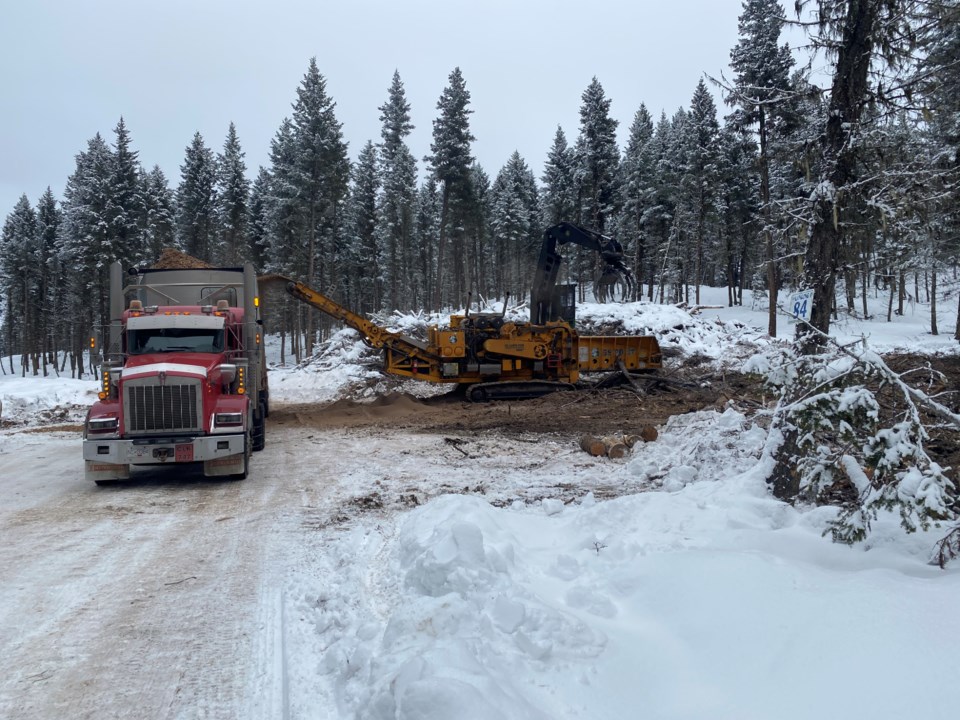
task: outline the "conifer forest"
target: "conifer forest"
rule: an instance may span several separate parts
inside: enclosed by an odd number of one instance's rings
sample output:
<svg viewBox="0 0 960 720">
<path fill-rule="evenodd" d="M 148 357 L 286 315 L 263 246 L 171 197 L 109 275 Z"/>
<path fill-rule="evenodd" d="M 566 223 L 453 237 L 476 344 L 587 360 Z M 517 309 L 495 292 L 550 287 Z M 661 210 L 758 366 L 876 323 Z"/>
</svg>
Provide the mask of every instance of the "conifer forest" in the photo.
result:
<svg viewBox="0 0 960 720">
<path fill-rule="evenodd" d="M 890 289 L 889 315 L 900 313 L 911 298 L 929 302 L 931 332 L 960 332 L 937 326 L 937 300 L 955 302 L 960 241 L 960 2 L 956 0 L 802 0 L 786 12 L 776 0 L 744 0 L 737 42 L 730 50 L 731 77 L 691 78 L 689 105 L 672 112 L 639 106 L 621 148 L 601 77 L 580 89 L 580 125 L 542 139 L 549 153 L 539 178 L 518 152 L 501 168 L 482 168 L 472 156 L 470 80 L 454 67 L 438 97 L 429 154 L 417 159 L 409 149 L 410 109 L 400 72 L 384 80 L 380 138 L 368 141 L 351 160 L 323 69 L 310 59 L 298 88 L 291 88 L 292 109 L 272 137 L 268 167 L 248 168 L 237 127 L 231 122 L 222 144 L 196 134 L 187 140 L 179 178 L 169 178 L 136 149 L 136 131 L 121 119 L 79 148 L 62 196 L 23 197 L 6 212 L 0 242 L 0 348 L 6 372 L 87 374 L 83 358 L 91 328 L 107 323 L 107 273 L 110 262 L 150 266 L 168 246 L 220 267 L 251 261 L 260 273 L 279 273 L 305 282 L 360 313 L 446 309 L 479 301 L 524 301 L 544 228 L 565 220 L 619 239 L 637 281 L 632 300 L 697 304 L 702 286 L 724 287 L 730 305 L 795 289 L 816 289 L 812 328 L 825 331 L 837 313 L 865 314 L 867 293 Z M 282 333 L 299 359 L 331 329 L 294 301 L 278 295 L 268 306 L 268 331 Z M 566 272 L 585 292 L 593 279 L 593 256 L 571 252 Z M 793 49 L 782 40 L 786 27 L 803 28 L 806 45 Z M 768 332 L 785 334 L 771 306 Z"/>
</svg>

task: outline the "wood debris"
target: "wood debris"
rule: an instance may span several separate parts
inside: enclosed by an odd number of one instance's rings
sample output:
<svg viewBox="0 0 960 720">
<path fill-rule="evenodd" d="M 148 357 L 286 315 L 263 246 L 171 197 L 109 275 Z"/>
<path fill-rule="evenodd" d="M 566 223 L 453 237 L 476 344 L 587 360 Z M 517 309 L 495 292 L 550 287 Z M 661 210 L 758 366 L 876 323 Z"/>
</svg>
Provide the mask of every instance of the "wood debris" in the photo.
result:
<svg viewBox="0 0 960 720">
<path fill-rule="evenodd" d="M 151 267 L 151 269 L 183 269 L 212 268 L 215 267 L 199 259 L 182 252 L 174 248 L 167 247 L 162 250 L 159 258 Z"/>
<path fill-rule="evenodd" d="M 607 457 L 618 459 L 625 457 L 637 443 L 655 441 L 659 435 L 657 429 L 651 425 L 645 425 L 638 434 L 634 435 L 621 434 L 601 437 L 587 434 L 580 437 L 580 448 L 585 452 L 594 457 Z"/>
</svg>

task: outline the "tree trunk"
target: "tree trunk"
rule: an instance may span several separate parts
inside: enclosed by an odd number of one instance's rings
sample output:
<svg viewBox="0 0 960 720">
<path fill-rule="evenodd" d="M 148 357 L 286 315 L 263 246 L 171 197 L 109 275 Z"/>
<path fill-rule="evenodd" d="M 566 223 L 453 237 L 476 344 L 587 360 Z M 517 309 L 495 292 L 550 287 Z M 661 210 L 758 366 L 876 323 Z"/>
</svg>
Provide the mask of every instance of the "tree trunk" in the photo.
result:
<svg viewBox="0 0 960 720">
<path fill-rule="evenodd" d="M 761 181 L 761 200 L 764 223 L 764 233 L 766 256 L 766 270 L 769 300 L 768 317 L 768 333 L 771 338 L 777 337 L 777 307 L 778 293 L 773 235 L 772 230 L 772 215 L 770 203 L 769 163 L 767 149 L 767 136 L 765 110 L 762 104 L 759 108 L 760 177 Z"/>
<path fill-rule="evenodd" d="M 867 94 L 867 77 L 873 54 L 873 36 L 878 4 L 875 0 L 846 0 L 847 11 L 840 37 L 825 130 L 822 136 L 823 168 L 819 190 L 814 201 L 814 217 L 811 234 L 805 257 L 805 287 L 814 290 L 810 327 L 803 323 L 797 323 L 796 340 L 801 352 L 808 354 L 816 353 L 822 346 L 823 340 L 817 331 L 828 334 L 830 326 L 830 315 L 833 308 L 839 264 L 846 238 L 843 223 L 847 189 L 856 172 L 856 145 L 850 138 L 856 132 Z M 770 478 L 775 496 L 782 500 L 793 501 L 800 493 L 800 478 L 795 459 L 799 452 L 799 430 L 792 425 L 783 428 L 783 442 L 776 454 L 777 462 Z"/>
<path fill-rule="evenodd" d="M 442 196 L 442 200 L 436 268 L 436 275 L 434 291 L 434 300 L 433 305 L 435 310 L 439 312 L 442 308 L 443 294 L 442 290 L 445 271 L 444 267 L 446 238 L 450 191 L 448 182 L 444 181 L 444 187 Z"/>
<path fill-rule="evenodd" d="M 892 321 L 893 294 L 893 288 L 891 283 L 888 289 L 888 297 L 887 320 L 888 323 Z M 893 275 L 889 275 L 892 284 L 896 282 L 893 278 Z"/>
<path fill-rule="evenodd" d="M 935 268 L 931 272 L 931 296 L 930 307 L 931 335 L 938 336 L 936 291 L 937 293 L 937 272 Z"/>
<path fill-rule="evenodd" d="M 956 325 L 954 338 L 960 342 L 960 294 L 958 294 L 958 308 L 957 321 Z"/>
</svg>

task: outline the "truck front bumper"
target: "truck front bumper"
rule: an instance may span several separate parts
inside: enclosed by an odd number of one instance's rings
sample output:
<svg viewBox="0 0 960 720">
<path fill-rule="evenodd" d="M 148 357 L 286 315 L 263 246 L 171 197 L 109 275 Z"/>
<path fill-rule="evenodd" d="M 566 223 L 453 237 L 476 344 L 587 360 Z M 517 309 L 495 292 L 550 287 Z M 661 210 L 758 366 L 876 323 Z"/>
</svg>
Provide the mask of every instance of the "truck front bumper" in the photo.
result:
<svg viewBox="0 0 960 720">
<path fill-rule="evenodd" d="M 168 437 L 102 440 L 88 439 L 83 441 L 83 455 L 85 462 L 87 480 L 101 480 L 128 479 L 130 465 L 156 465 L 203 462 L 205 475 L 230 475 L 239 472 L 243 465 L 247 448 L 245 434 L 226 434 L 222 435 L 190 437 Z"/>
</svg>

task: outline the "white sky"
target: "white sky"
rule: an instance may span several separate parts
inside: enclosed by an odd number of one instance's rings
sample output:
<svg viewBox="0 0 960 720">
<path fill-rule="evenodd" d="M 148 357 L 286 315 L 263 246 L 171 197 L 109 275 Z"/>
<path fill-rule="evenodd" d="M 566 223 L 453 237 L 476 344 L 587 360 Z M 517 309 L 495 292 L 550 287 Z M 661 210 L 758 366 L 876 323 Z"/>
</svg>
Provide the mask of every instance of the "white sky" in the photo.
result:
<svg viewBox="0 0 960 720">
<path fill-rule="evenodd" d="M 229 122 L 235 121 L 251 178 L 268 160 L 269 143 L 290 108 L 310 58 L 316 56 L 354 159 L 367 139 L 379 140 L 379 112 L 396 68 L 404 83 L 416 128 L 408 141 L 418 161 L 428 152 L 436 104 L 454 67 L 460 66 L 472 98 L 473 152 L 492 179 L 514 150 L 518 150 L 538 176 L 559 124 L 572 144 L 578 133 L 581 95 L 595 75 L 612 101 L 611 113 L 620 123 L 621 146 L 638 105 L 645 103 L 654 117 L 687 105 L 702 74 L 728 74 L 729 51 L 735 45 L 742 0 L 487 0 L 479 2 L 424 0 L 277 1 L 257 3 L 246 0 L 139 0 L 7 0 L 0 16 L 0 218 L 4 218 L 24 191 L 34 204 L 49 184 L 59 200 L 78 153 L 97 131 L 112 143 L 115 124 L 123 116 L 144 166 L 160 165 L 175 188 L 186 148 L 196 130 L 215 151 L 221 150 Z"/>
</svg>

